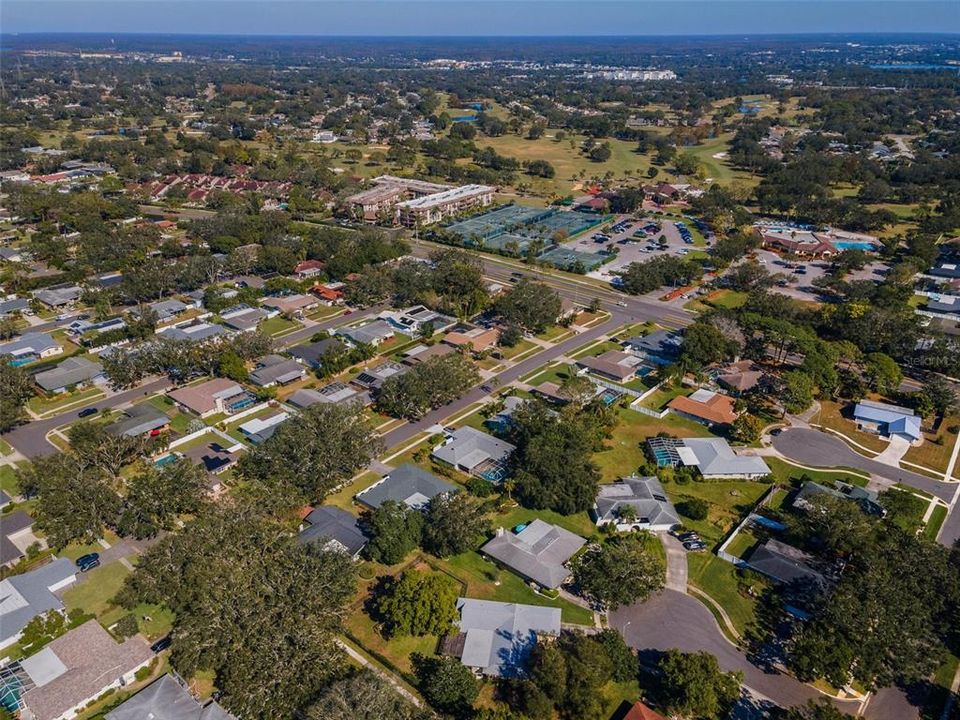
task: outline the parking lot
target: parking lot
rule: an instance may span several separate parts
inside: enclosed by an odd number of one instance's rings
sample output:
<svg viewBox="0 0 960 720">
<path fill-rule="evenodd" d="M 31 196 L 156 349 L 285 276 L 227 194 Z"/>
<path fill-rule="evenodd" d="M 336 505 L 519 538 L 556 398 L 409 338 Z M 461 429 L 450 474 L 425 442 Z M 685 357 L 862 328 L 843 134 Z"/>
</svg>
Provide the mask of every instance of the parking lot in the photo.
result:
<svg viewBox="0 0 960 720">
<path fill-rule="evenodd" d="M 686 229 L 694 227 L 694 220 L 675 221 L 651 216 L 634 217 L 629 215 L 618 215 L 611 225 L 613 229 L 605 233 L 598 229 L 564 245 L 569 248 L 583 252 L 609 251 L 616 246 L 618 253 L 616 260 L 605 264 L 587 275 L 607 281 L 612 281 L 616 272 L 635 262 L 645 262 L 661 254 L 680 255 L 703 249 L 694 245 L 694 236 Z M 666 244 L 660 246 L 659 237 L 665 238 Z M 690 240 L 685 242 L 684 234 Z M 678 227 L 678 223 L 685 227 Z"/>
<path fill-rule="evenodd" d="M 828 274 L 830 267 L 830 260 L 804 260 L 786 259 L 771 251 L 760 249 L 755 252 L 756 260 L 771 273 L 786 275 L 786 284 L 779 284 L 773 287 L 772 291 L 806 302 L 822 302 L 819 291 L 813 284 L 814 280 Z M 858 281 L 869 280 L 880 283 L 890 267 L 883 262 L 877 261 L 867 265 L 861 270 L 852 272 L 845 277 L 849 281 Z"/>
</svg>

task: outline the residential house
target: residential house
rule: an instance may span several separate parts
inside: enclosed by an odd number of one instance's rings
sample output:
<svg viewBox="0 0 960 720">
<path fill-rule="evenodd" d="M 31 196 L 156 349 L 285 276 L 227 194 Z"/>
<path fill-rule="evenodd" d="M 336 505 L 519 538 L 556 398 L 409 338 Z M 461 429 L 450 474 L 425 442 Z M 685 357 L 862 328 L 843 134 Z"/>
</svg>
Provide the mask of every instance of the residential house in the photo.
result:
<svg viewBox="0 0 960 720">
<path fill-rule="evenodd" d="M 180 327 L 172 327 L 160 330 L 156 333 L 159 337 L 171 340 L 180 341 L 200 342 L 216 337 L 227 335 L 228 331 L 224 326 L 200 321 L 192 324 Z"/>
<path fill-rule="evenodd" d="M 337 283 L 335 284 L 329 283 L 325 285 L 314 285 L 309 291 L 317 297 L 321 304 L 329 306 L 339 305 L 343 304 L 345 296 L 342 288 L 344 283 Z"/>
<path fill-rule="evenodd" d="M 774 539 L 770 539 L 753 548 L 744 559 L 750 568 L 779 582 L 787 584 L 794 583 L 809 584 L 821 586 L 826 583 L 824 576 L 811 565 L 813 560 L 812 556 L 792 546 Z"/>
<path fill-rule="evenodd" d="M 667 720 L 667 718 L 651 709 L 642 702 L 637 701 L 628 711 L 621 720 Z"/>
<path fill-rule="evenodd" d="M 200 465 L 210 474 L 217 475 L 224 472 L 232 467 L 238 462 L 243 445 L 239 443 L 229 447 L 222 445 L 218 439 L 210 442 L 194 446 L 184 451 L 182 455 L 196 465 Z M 212 483 L 208 483 L 208 489 L 211 489 Z"/>
<path fill-rule="evenodd" d="M 85 387 L 103 378 L 103 369 L 101 364 L 82 358 L 68 358 L 52 369 L 38 373 L 33 378 L 35 383 L 46 392 L 52 394 L 57 394 L 65 392 L 71 388 Z"/>
<path fill-rule="evenodd" d="M 72 306 L 79 299 L 83 292 L 82 288 L 76 285 L 51 287 L 35 291 L 32 294 L 34 298 L 51 309 L 55 309 L 68 306 Z"/>
<path fill-rule="evenodd" d="M 795 496 L 792 502 L 793 507 L 804 510 L 809 510 L 813 505 L 813 500 L 819 496 L 828 496 L 850 500 L 858 504 L 864 512 L 870 515 L 882 516 L 887 513 L 879 501 L 879 495 L 876 491 L 837 480 L 833 482 L 833 487 L 810 481 L 805 482 Z"/>
<path fill-rule="evenodd" d="M 549 402 L 558 405 L 563 405 L 569 402 L 570 398 L 563 394 L 558 383 L 547 381 L 531 389 L 531 392 Z"/>
<path fill-rule="evenodd" d="M 354 380 L 355 383 L 368 390 L 379 390 L 382 386 L 389 378 L 403 374 L 409 371 L 409 367 L 407 367 L 391 360 L 387 360 L 375 366 L 362 370 Z"/>
<path fill-rule="evenodd" d="M 541 636 L 556 637 L 561 633 L 561 610 L 557 608 L 463 598 L 456 600 L 460 612 L 459 633 L 449 637 L 443 642 L 443 653 L 458 657 L 464 665 L 484 675 L 496 677 L 515 677 L 522 674 L 529 655 Z"/>
<path fill-rule="evenodd" d="M 456 349 L 452 346 L 441 343 L 431 345 L 427 345 L 421 344 L 407 350 L 404 353 L 402 362 L 406 365 L 413 366 L 420 365 L 428 360 L 441 357 L 445 357 L 456 352 Z"/>
<path fill-rule="evenodd" d="M 37 653 L 19 662 L 19 667 L 29 680 L 28 688 L 20 698 L 32 720 L 71 720 L 93 700 L 109 690 L 134 681 L 135 672 L 153 661 L 154 655 L 149 646 L 139 635 L 131 637 L 119 644 L 96 620 L 92 619 L 55 639 Z"/>
<path fill-rule="evenodd" d="M 499 342 L 500 332 L 499 328 L 493 327 L 488 328 L 478 327 L 474 327 L 462 330 L 456 329 L 452 330 L 445 335 L 442 342 L 457 348 L 468 347 L 475 353 L 482 353 L 495 348 Z"/>
<path fill-rule="evenodd" d="M 318 403 L 325 403 L 341 405 L 351 405 L 358 404 L 364 407 L 373 403 L 369 392 L 341 382 L 333 382 L 317 389 L 301 389 L 294 392 L 288 399 L 289 404 L 299 408 L 306 408 Z"/>
<path fill-rule="evenodd" d="M 739 396 L 755 388 L 763 376 L 763 372 L 750 359 L 726 365 L 716 370 L 713 375 L 718 384 L 736 396 Z"/>
<path fill-rule="evenodd" d="M 307 526 L 301 528 L 297 539 L 300 544 L 317 543 L 325 549 L 335 549 L 345 553 L 353 558 L 357 558 L 367 543 L 367 539 L 360 526 L 359 519 L 350 513 L 334 506 L 324 505 L 311 510 L 305 519 Z"/>
<path fill-rule="evenodd" d="M 14 314 L 25 314 L 29 311 L 30 303 L 28 299 L 24 298 L 13 297 L 0 302 L 0 317 L 5 317 Z"/>
<path fill-rule="evenodd" d="M 451 432 L 443 443 L 433 448 L 431 456 L 435 459 L 468 474 L 483 478 L 493 482 L 501 482 L 506 476 L 510 459 L 516 447 L 509 443 L 469 426 L 464 426 Z"/>
<path fill-rule="evenodd" d="M 185 685 L 171 674 L 166 674 L 118 706 L 106 713 L 104 720 L 237 720 L 236 717 L 226 711 L 214 699 L 202 704 Z"/>
<path fill-rule="evenodd" d="M 243 304 L 239 304 L 223 310 L 219 313 L 222 324 L 231 329 L 240 332 L 245 332 L 257 329 L 262 321 L 268 318 L 271 314 L 262 308 L 256 308 Z"/>
<path fill-rule="evenodd" d="M 298 263 L 294 269 L 294 275 L 299 279 L 306 279 L 315 277 L 323 272 L 325 265 L 324 261 L 316 260 L 305 260 Z"/>
<path fill-rule="evenodd" d="M 155 314 L 158 323 L 164 323 L 175 319 L 182 314 L 189 310 L 191 306 L 177 299 L 169 299 L 152 303 L 147 307 Z M 130 311 L 132 315 L 139 317 L 141 313 L 140 308 L 135 308 Z"/>
<path fill-rule="evenodd" d="M 232 282 L 238 287 L 243 288 L 247 288 L 261 290 L 265 287 L 266 281 L 261 277 L 254 275 L 241 275 L 233 278 Z"/>
<path fill-rule="evenodd" d="M 960 296 L 956 295 L 942 294 L 930 296 L 926 304 L 922 309 L 928 313 L 934 313 L 939 315 L 954 316 L 960 313 Z"/>
<path fill-rule="evenodd" d="M 278 412 L 277 414 L 263 418 L 254 418 L 240 425 L 238 429 L 251 443 L 256 444 L 262 443 L 271 437 L 279 426 L 291 416 L 286 412 Z"/>
<path fill-rule="evenodd" d="M 344 337 L 354 345 L 369 345 L 376 347 L 380 345 L 384 342 L 392 339 L 395 335 L 394 326 L 384 320 L 379 319 L 357 327 L 345 328 L 341 328 L 337 330 L 337 335 Z"/>
<path fill-rule="evenodd" d="M 227 378 L 215 378 L 208 381 L 197 384 L 185 386 L 168 393 L 168 397 L 174 400 L 181 408 L 196 414 L 202 418 L 219 413 L 230 413 L 239 411 L 251 405 L 255 402 L 254 396 L 234 381 Z"/>
<path fill-rule="evenodd" d="M 32 531 L 34 522 L 32 517 L 22 510 L 17 510 L 0 516 L 0 566 L 9 567 L 15 564 L 25 557 L 27 549 L 35 543 L 41 548 L 46 548 L 46 543 L 38 538 Z"/>
<path fill-rule="evenodd" d="M 680 331 L 658 330 L 643 336 L 637 336 L 627 339 L 624 344 L 625 348 L 648 363 L 660 366 L 673 364 L 679 356 L 682 345 L 683 337 Z"/>
<path fill-rule="evenodd" d="M 64 351 L 60 342 L 43 333 L 29 332 L 5 343 L 0 343 L 0 356 L 11 355 L 10 365 L 19 366 L 58 355 Z"/>
<path fill-rule="evenodd" d="M 168 428 L 170 419 L 166 414 L 148 403 L 143 403 L 124 410 L 124 416 L 114 421 L 106 427 L 107 433 L 129 437 L 136 437 L 146 435 L 157 436 Z"/>
<path fill-rule="evenodd" d="M 616 350 L 608 350 L 600 355 L 579 358 L 575 362 L 582 369 L 620 383 L 626 383 L 636 376 L 638 370 L 642 365 L 642 361 L 635 355 Z"/>
<path fill-rule="evenodd" d="M 0 581 L 0 647 L 4 647 L 19 640 L 23 630 L 32 619 L 52 611 L 64 611 L 64 605 L 56 593 L 76 581 L 76 568 L 73 562 L 66 558 L 59 558 L 28 572 L 11 576 Z"/>
<path fill-rule="evenodd" d="M 320 304 L 318 299 L 315 295 L 309 294 L 296 294 L 278 297 L 267 297 L 260 300 L 263 307 L 270 308 L 284 315 L 291 316 L 302 316 L 304 312 L 315 308 Z"/>
<path fill-rule="evenodd" d="M 736 420 L 737 414 L 734 408 L 734 400 L 729 396 L 700 388 L 689 396 L 677 396 L 670 401 L 667 406 L 674 413 L 708 426 L 731 424 Z"/>
<path fill-rule="evenodd" d="M 385 501 L 392 500 L 418 510 L 426 507 L 433 498 L 442 493 L 457 492 L 458 488 L 454 485 L 439 478 L 429 472 L 411 464 L 404 464 L 392 470 L 380 480 L 354 496 L 357 501 L 373 509 L 379 508 Z"/>
<path fill-rule="evenodd" d="M 512 570 L 525 579 L 547 589 L 557 589 L 571 574 L 566 564 L 586 543 L 585 539 L 558 526 L 552 525 L 537 518 L 517 532 L 509 532 L 499 527 L 495 537 L 480 548 L 480 552 Z"/>
<path fill-rule="evenodd" d="M 346 351 L 346 347 L 344 343 L 334 338 L 326 338 L 315 342 L 307 343 L 294 346 L 287 351 L 294 359 L 314 369 L 320 369 L 322 365 L 322 358 L 326 353 L 339 354 Z"/>
<path fill-rule="evenodd" d="M 863 400 L 855 405 L 853 412 L 854 419 L 862 431 L 890 438 L 899 438 L 912 442 L 922 439 L 921 420 L 912 409 L 880 402 L 868 400 Z"/>
<path fill-rule="evenodd" d="M 388 311 L 381 314 L 380 318 L 387 321 L 402 333 L 413 336 L 423 334 L 425 327 L 430 327 L 434 333 L 443 331 L 456 323 L 455 319 L 432 310 L 422 305 L 417 305 L 401 311 Z"/>
<path fill-rule="evenodd" d="M 303 379 L 306 375 L 304 368 L 294 359 L 288 359 L 276 354 L 266 356 L 259 361 L 256 367 L 249 375 L 250 382 L 259 387 L 271 387 L 277 385 L 282 386 Z"/>
<path fill-rule="evenodd" d="M 654 437 L 647 440 L 647 446 L 650 453 L 660 467 L 675 467 L 680 466 L 695 467 L 705 479 L 758 479 L 768 476 L 771 471 L 761 457 L 754 455 L 737 455 L 723 438 L 687 438 L 683 439 Z"/>
<path fill-rule="evenodd" d="M 599 488 L 593 511 L 593 515 L 597 526 L 614 525 L 618 531 L 645 530 L 656 532 L 666 532 L 681 522 L 675 508 L 668 498 L 659 480 L 655 476 L 641 477 L 633 475 L 611 484 L 603 484 Z"/>
<path fill-rule="evenodd" d="M 525 399 L 514 395 L 509 395 L 502 398 L 503 402 L 503 409 L 488 418 L 484 421 L 484 425 L 499 434 L 506 432 L 513 425 L 513 413 L 527 401 Z"/>
</svg>

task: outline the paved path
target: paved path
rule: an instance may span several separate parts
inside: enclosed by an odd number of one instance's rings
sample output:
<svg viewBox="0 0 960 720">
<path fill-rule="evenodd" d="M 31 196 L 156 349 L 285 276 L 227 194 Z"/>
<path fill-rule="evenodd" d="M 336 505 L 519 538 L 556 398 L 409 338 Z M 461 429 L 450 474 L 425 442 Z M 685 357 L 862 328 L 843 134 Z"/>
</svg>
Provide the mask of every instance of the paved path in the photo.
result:
<svg viewBox="0 0 960 720">
<path fill-rule="evenodd" d="M 690 652 L 705 650 L 716 656 L 722 669 L 726 671 L 743 671 L 745 686 L 786 708 L 803 704 L 810 699 L 825 697 L 814 689 L 775 669 L 764 669 L 754 664 L 736 647 L 724 637 L 710 611 L 695 598 L 666 589 L 644 603 L 618 609 L 610 614 L 610 625 L 622 634 L 629 645 L 641 652 L 641 660 L 654 660 L 653 656 L 672 648 Z M 859 707 L 859 701 L 834 701 L 844 712 L 855 713 Z"/>
<path fill-rule="evenodd" d="M 687 554 L 681 542 L 675 537 L 666 533 L 659 533 L 660 539 L 666 553 L 666 589 L 681 593 L 687 593 L 688 569 Z"/>
<path fill-rule="evenodd" d="M 875 461 L 889 465 L 894 468 L 900 468 L 900 462 L 911 446 L 910 441 L 903 437 L 899 436 L 892 436 L 886 448 L 872 459 Z"/>
</svg>

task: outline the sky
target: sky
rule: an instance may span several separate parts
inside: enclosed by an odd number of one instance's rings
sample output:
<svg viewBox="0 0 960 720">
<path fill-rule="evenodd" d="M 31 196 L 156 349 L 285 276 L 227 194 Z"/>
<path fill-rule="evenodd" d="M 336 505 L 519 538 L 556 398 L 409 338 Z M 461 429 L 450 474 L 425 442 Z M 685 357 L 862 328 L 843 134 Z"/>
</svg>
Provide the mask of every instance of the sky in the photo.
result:
<svg viewBox="0 0 960 720">
<path fill-rule="evenodd" d="M 147 33 L 261 35 L 461 36 L 735 35 L 754 34 L 857 33 L 960 33 L 960 0 L 422 0 L 0 0 L 0 33 L 72 32 L 77 33 Z"/>
</svg>

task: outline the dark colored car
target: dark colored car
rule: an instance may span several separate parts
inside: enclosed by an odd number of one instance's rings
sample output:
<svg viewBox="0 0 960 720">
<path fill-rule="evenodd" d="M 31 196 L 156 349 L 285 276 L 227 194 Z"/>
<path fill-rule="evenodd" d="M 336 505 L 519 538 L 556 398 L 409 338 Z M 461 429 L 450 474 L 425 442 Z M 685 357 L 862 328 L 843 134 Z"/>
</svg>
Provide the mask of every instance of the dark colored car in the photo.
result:
<svg viewBox="0 0 960 720">
<path fill-rule="evenodd" d="M 685 549 L 690 552 L 696 552 L 700 551 L 705 550 L 706 546 L 703 542 L 689 541 L 691 542 L 682 543 Z"/>
<path fill-rule="evenodd" d="M 168 648 L 171 645 L 172 639 L 169 635 L 160 639 L 153 643 L 150 647 L 151 651 L 155 653 L 159 653 Z"/>
<path fill-rule="evenodd" d="M 98 412 L 98 408 L 94 408 L 86 408 L 82 410 L 78 413 L 78 417 L 81 418 L 90 417 L 88 416 L 94 415 Z"/>
<path fill-rule="evenodd" d="M 92 553 L 86 554 L 76 559 L 75 563 L 78 569 L 82 572 L 86 572 L 100 565 L 100 558 L 99 553 Z"/>
<path fill-rule="evenodd" d="M 484 392 L 489 393 L 493 390 L 492 389 L 490 385 L 485 384 L 480 386 L 480 389 Z"/>
</svg>

